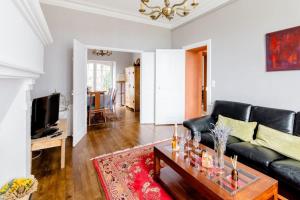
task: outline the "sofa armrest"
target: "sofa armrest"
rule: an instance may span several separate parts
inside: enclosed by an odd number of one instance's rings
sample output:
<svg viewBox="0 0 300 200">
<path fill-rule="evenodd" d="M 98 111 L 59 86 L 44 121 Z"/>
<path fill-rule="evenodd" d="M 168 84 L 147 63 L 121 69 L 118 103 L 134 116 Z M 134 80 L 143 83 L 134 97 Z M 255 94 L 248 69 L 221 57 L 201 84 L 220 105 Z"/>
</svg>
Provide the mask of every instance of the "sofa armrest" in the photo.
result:
<svg viewBox="0 0 300 200">
<path fill-rule="evenodd" d="M 214 124 L 215 123 L 211 116 L 209 115 L 210 116 L 206 116 L 198 118 L 191 119 L 183 122 L 184 127 L 188 128 L 189 129 L 193 132 L 198 132 L 196 131 L 204 132 L 209 131 L 210 128 L 212 128 L 212 124 Z"/>
</svg>

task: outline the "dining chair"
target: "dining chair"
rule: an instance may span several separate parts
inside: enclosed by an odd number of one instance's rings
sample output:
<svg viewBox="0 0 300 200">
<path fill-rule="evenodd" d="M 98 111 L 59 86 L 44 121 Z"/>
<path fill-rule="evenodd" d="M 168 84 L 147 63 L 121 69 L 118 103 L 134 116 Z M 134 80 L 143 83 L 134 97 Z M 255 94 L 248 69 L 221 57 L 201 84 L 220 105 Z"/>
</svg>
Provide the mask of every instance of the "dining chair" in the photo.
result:
<svg viewBox="0 0 300 200">
<path fill-rule="evenodd" d="M 92 124 L 91 121 L 92 121 L 92 117 L 94 117 L 98 114 L 102 115 L 102 116 L 104 120 L 105 125 L 107 120 L 106 117 L 106 109 L 104 105 L 104 102 L 101 103 L 101 96 L 104 94 L 101 92 L 95 91 L 97 92 L 89 92 L 88 95 L 89 104 L 88 116 L 89 126 L 99 124 L 99 123 Z M 105 101 L 105 98 L 104 99 Z"/>
<path fill-rule="evenodd" d="M 111 107 L 112 105 L 112 110 L 116 115 L 116 100 L 117 90 L 118 89 L 114 88 L 112 96 L 112 100 Z"/>
<path fill-rule="evenodd" d="M 116 99 L 117 89 L 115 88 L 114 87 L 111 91 L 110 96 L 109 96 L 105 99 L 107 99 L 106 105 L 108 109 L 109 113 L 108 111 L 107 115 L 110 120 L 116 119 L 117 118 L 116 109 Z"/>
</svg>

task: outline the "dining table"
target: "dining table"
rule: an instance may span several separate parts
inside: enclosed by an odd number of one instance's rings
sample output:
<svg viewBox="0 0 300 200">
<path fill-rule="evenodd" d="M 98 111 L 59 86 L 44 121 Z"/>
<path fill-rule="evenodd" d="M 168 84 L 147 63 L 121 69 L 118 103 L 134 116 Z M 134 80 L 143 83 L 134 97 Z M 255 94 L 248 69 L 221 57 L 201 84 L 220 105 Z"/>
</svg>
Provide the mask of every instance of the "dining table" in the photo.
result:
<svg viewBox="0 0 300 200">
<path fill-rule="evenodd" d="M 107 95 L 105 95 L 107 91 L 101 90 L 91 90 L 87 92 L 88 96 L 88 108 L 87 106 L 88 114 L 88 120 L 90 125 L 90 113 L 92 108 L 93 108 L 100 107 L 96 109 L 103 108 L 105 108 L 106 96 Z M 97 102 L 95 102 L 96 100 L 95 96 L 98 94 L 101 94 L 99 95 L 103 98 L 98 98 Z"/>
</svg>

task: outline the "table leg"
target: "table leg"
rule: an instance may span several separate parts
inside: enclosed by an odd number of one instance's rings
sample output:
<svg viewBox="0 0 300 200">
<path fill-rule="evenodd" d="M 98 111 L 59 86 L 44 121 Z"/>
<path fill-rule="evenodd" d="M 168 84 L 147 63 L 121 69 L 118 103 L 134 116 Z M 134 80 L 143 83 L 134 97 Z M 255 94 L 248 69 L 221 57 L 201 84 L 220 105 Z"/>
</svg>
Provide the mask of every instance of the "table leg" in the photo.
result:
<svg viewBox="0 0 300 200">
<path fill-rule="evenodd" d="M 279 198 L 278 191 L 278 185 L 277 185 L 273 187 L 273 194 L 271 198 L 271 199 L 276 200 L 280 199 Z"/>
<path fill-rule="evenodd" d="M 154 151 L 154 179 L 157 180 L 158 180 L 160 173 L 161 166 L 160 163 L 160 159 L 155 153 Z"/>
<path fill-rule="evenodd" d="M 62 140 L 61 151 L 61 167 L 62 169 L 65 168 L 65 139 Z"/>
</svg>

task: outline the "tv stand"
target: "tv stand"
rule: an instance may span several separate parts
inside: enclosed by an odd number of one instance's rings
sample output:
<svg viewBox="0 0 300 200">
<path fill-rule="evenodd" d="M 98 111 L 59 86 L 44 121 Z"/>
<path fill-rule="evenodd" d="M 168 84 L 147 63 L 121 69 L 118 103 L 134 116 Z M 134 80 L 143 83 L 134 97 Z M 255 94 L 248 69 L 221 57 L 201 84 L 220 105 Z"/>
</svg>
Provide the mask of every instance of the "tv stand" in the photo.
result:
<svg viewBox="0 0 300 200">
<path fill-rule="evenodd" d="M 36 151 L 50 148 L 57 147 L 61 147 L 61 168 L 64 168 L 65 166 L 65 143 L 67 136 L 67 120 L 65 119 L 60 119 L 58 125 L 54 127 L 48 128 L 45 134 L 47 135 L 42 135 L 45 137 L 38 138 L 36 139 L 32 139 L 31 144 L 31 152 Z M 52 137 L 50 136 L 58 132 L 61 132 L 62 134 L 55 137 Z M 55 131 L 55 132 L 52 131 L 56 130 Z"/>
</svg>

